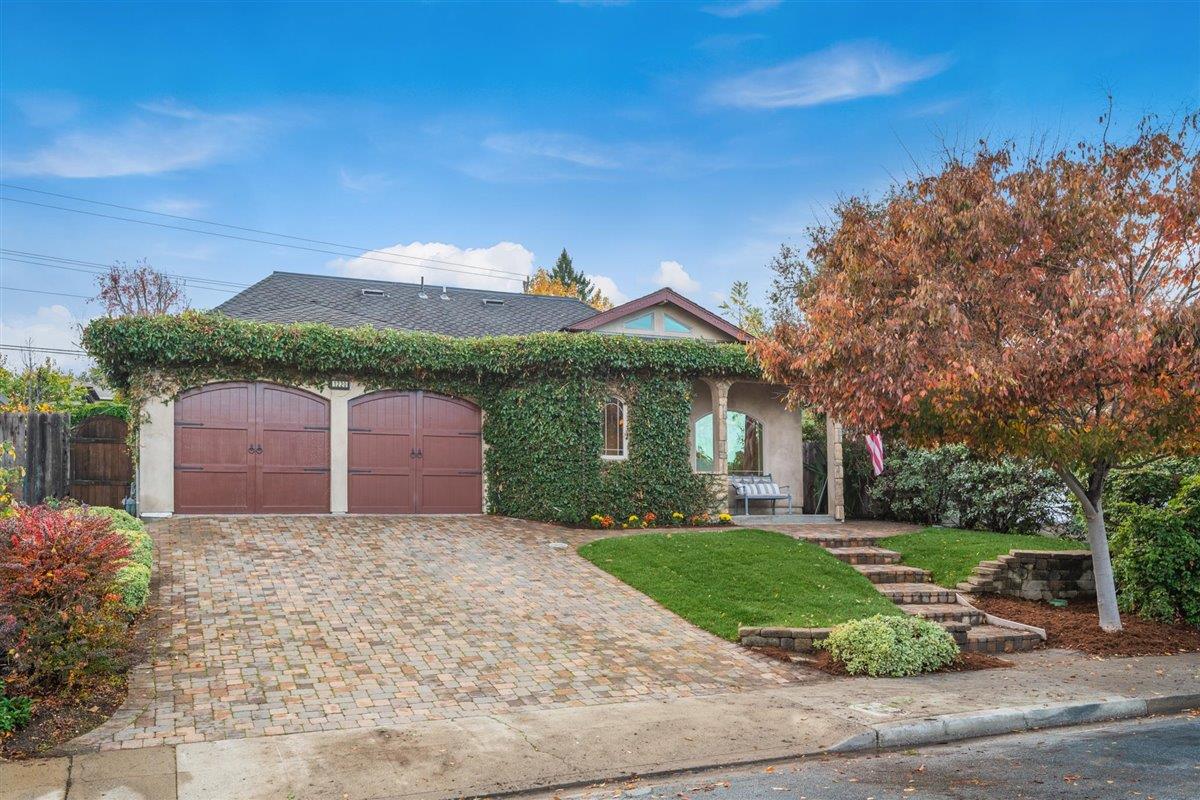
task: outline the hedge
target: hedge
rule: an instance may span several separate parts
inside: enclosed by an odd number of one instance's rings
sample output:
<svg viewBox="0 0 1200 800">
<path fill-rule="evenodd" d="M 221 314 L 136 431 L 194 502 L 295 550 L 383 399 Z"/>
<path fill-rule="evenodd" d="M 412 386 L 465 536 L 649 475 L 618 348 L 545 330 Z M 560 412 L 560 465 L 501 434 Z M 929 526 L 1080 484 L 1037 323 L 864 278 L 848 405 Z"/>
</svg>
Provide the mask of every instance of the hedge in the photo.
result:
<svg viewBox="0 0 1200 800">
<path fill-rule="evenodd" d="M 692 473 L 688 443 L 691 382 L 698 377 L 761 379 L 759 368 L 742 345 L 688 340 L 653 340 L 588 333 L 543 333 L 521 336 L 462 338 L 367 327 L 348 329 L 319 324 L 278 324 L 243 321 L 212 313 L 189 312 L 176 316 L 99 318 L 84 329 L 83 344 L 134 408 L 134 436 L 142 405 L 152 396 L 174 396 L 186 388 L 220 380 L 262 380 L 294 385 L 326 386 L 331 380 L 354 379 L 370 389 L 426 390 L 470 399 L 483 409 L 489 512 L 524 518 L 579 523 L 597 512 L 621 517 L 651 511 L 665 519 L 675 510 L 689 515 L 713 509 L 707 478 Z M 617 391 L 629 404 L 630 457 L 623 461 L 600 460 L 602 401 L 608 391 Z"/>
</svg>

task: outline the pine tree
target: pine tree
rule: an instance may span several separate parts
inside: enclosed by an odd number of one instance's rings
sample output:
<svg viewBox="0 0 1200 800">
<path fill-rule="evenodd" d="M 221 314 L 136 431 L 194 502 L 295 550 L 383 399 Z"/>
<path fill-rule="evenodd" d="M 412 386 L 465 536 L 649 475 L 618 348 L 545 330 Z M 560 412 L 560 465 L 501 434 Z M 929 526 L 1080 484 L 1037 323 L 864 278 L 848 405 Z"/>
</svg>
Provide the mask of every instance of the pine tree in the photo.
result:
<svg viewBox="0 0 1200 800">
<path fill-rule="evenodd" d="M 572 259 L 564 247 L 550 273 L 552 279 L 564 285 L 575 287 L 578 297 L 587 303 L 593 294 L 593 288 L 590 281 L 585 274 L 575 269 Z"/>
</svg>

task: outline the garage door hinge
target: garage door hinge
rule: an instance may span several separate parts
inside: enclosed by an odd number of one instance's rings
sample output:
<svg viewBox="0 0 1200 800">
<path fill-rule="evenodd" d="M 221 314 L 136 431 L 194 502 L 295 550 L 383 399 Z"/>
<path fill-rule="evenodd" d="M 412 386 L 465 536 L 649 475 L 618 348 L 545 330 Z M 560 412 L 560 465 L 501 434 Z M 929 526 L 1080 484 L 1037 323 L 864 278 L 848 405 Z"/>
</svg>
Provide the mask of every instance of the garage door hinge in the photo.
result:
<svg viewBox="0 0 1200 800">
<path fill-rule="evenodd" d="M 183 466 L 181 465 L 176 467 L 176 471 L 203 471 L 205 467 L 201 466 Z"/>
<path fill-rule="evenodd" d="M 325 467 L 306 467 L 302 470 L 306 472 L 311 472 L 324 473 L 329 472 L 329 468 Z"/>
<path fill-rule="evenodd" d="M 327 431 L 331 428 L 328 426 L 305 425 L 303 430 L 310 430 Z"/>
</svg>

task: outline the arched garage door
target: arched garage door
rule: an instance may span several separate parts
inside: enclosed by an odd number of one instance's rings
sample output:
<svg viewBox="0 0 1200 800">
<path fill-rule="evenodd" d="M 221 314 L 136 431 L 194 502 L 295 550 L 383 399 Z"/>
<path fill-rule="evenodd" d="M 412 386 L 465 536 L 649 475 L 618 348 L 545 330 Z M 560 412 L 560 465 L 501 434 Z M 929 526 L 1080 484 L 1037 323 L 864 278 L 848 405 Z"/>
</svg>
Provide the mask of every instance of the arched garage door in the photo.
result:
<svg viewBox="0 0 1200 800">
<path fill-rule="evenodd" d="M 298 389 L 265 383 L 229 383 L 209 384 L 183 393 L 175 404 L 175 512 L 181 513 L 329 513 L 329 408 L 327 400 Z"/>
<path fill-rule="evenodd" d="M 482 505 L 482 447 L 479 409 L 467 401 L 427 392 L 404 392 L 382 391 L 351 400 L 348 411 L 349 445 L 348 508 L 353 513 L 480 513 Z"/>
</svg>

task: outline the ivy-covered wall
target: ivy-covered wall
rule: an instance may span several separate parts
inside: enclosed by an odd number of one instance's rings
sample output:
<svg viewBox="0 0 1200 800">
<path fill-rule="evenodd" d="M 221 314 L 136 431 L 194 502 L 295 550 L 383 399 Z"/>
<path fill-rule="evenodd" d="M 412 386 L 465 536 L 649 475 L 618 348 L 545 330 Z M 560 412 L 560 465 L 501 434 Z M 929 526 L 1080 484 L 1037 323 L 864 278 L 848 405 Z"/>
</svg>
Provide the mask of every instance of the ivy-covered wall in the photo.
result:
<svg viewBox="0 0 1200 800">
<path fill-rule="evenodd" d="M 624 516 L 652 511 L 661 516 L 677 510 L 689 515 L 712 507 L 707 478 L 692 472 L 688 442 L 691 384 L 696 377 L 758 378 L 758 368 L 741 345 L 685 340 L 651 340 L 583 333 L 466 339 L 370 328 L 342 329 L 310 324 L 282 325 L 241 321 L 219 315 L 190 312 L 177 316 L 96 319 L 85 329 L 82 342 L 115 384 L 123 389 L 140 422 L 139 410 L 149 398 L 174 396 L 183 389 L 218 380 L 267 380 L 286 384 L 323 386 L 336 379 L 354 379 L 371 388 L 424 389 L 472 399 L 485 411 L 487 505 L 490 512 L 523 518 L 578 523 L 595 513 Z M 602 403 L 608 391 L 616 391 L 628 402 L 629 457 L 621 462 L 600 459 Z"/>
</svg>

